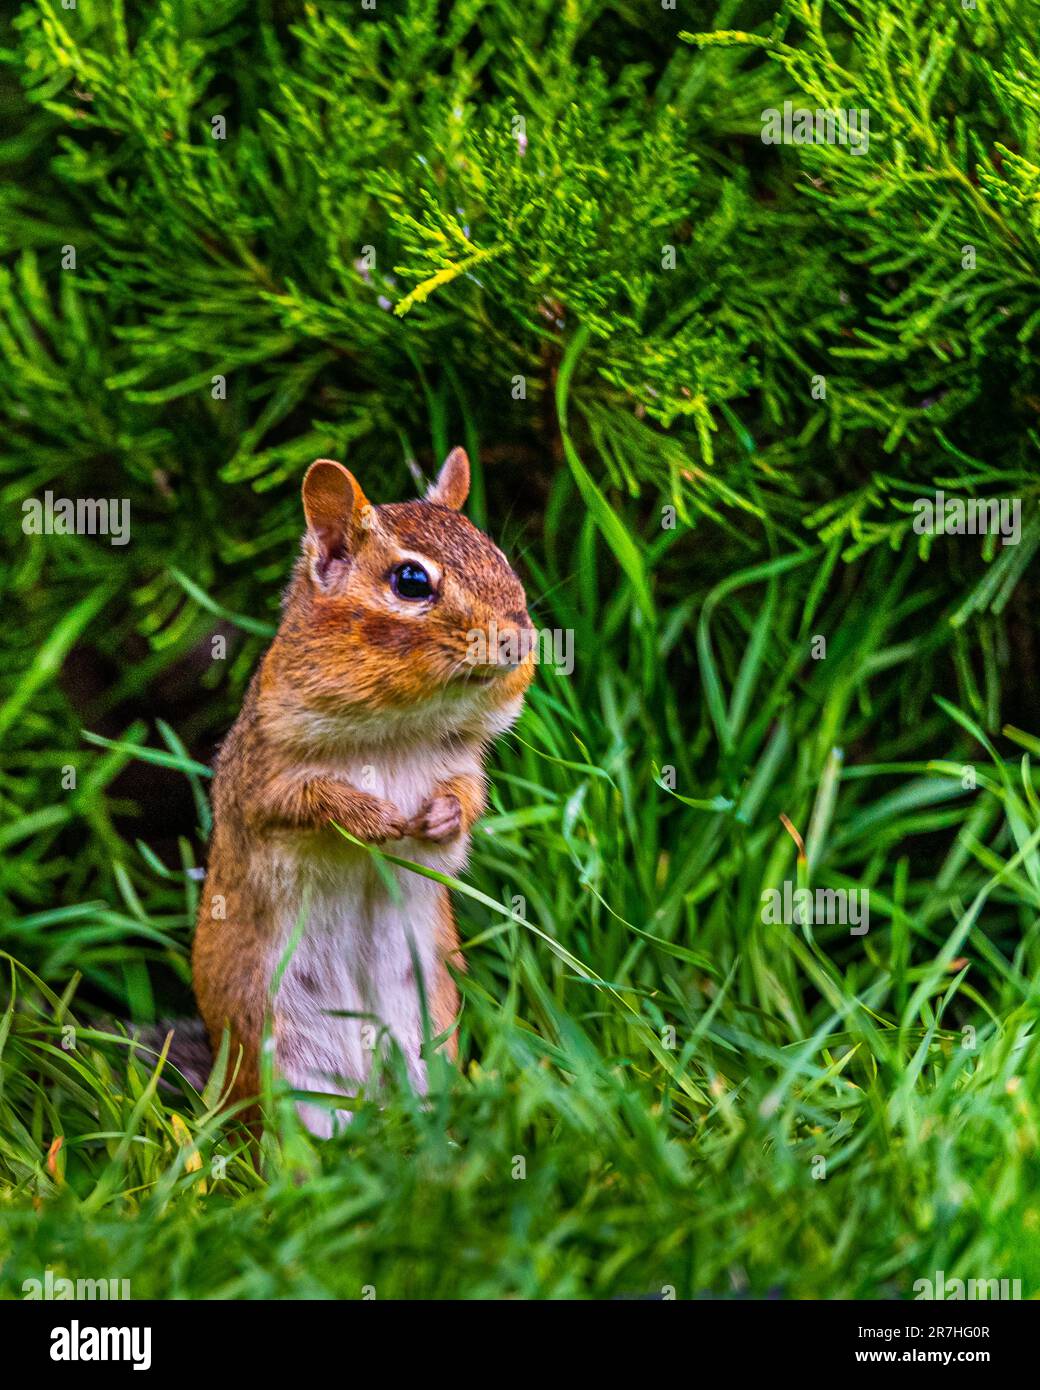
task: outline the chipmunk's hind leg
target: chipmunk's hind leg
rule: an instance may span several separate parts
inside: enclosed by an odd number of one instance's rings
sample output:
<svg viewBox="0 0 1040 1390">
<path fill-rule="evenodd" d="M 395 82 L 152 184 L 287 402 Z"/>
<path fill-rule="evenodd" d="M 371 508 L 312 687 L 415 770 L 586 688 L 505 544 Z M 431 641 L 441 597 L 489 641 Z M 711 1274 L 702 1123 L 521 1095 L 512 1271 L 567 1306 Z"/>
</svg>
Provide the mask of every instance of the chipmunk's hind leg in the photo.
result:
<svg viewBox="0 0 1040 1390">
<path fill-rule="evenodd" d="M 214 1058 L 219 1051 L 225 1028 L 229 1028 L 228 1078 L 234 1076 L 230 1099 L 234 1102 L 255 1098 L 259 1090 L 259 1057 L 265 1013 L 269 949 L 264 935 L 264 919 L 257 903 L 248 914 L 238 892 L 227 887 L 229 875 L 211 869 L 201 899 L 192 956 L 193 982 L 200 1014 L 207 1030 Z"/>
</svg>

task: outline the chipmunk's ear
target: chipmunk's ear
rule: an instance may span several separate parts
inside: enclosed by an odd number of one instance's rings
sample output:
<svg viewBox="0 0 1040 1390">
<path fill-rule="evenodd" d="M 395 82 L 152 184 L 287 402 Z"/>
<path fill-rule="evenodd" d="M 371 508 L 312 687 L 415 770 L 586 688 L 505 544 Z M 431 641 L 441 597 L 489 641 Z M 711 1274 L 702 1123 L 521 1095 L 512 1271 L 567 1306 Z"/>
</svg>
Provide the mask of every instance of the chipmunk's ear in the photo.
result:
<svg viewBox="0 0 1040 1390">
<path fill-rule="evenodd" d="M 456 447 L 449 453 L 436 479 L 427 492 L 425 501 L 445 506 L 457 511 L 461 509 L 468 496 L 470 484 L 470 467 L 468 457 L 464 449 Z"/>
<path fill-rule="evenodd" d="M 307 549 L 312 561 L 312 571 L 319 580 L 324 578 L 330 562 L 346 558 L 354 548 L 358 532 L 363 526 L 369 504 L 355 478 L 342 464 L 332 460 L 321 459 L 314 462 L 307 471 L 302 487 L 302 499 L 308 530 Z"/>
</svg>

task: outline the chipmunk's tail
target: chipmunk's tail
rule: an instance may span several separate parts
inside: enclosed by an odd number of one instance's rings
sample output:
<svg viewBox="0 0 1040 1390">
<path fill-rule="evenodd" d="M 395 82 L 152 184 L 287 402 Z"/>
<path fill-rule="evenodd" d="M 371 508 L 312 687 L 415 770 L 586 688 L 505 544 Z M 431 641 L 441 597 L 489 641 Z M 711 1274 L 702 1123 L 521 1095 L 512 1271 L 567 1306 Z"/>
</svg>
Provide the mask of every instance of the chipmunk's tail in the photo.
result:
<svg viewBox="0 0 1040 1390">
<path fill-rule="evenodd" d="M 178 1070 L 196 1090 L 201 1091 L 206 1084 L 213 1064 L 213 1057 L 205 1027 L 200 1017 L 174 1020 L 161 1020 L 154 1024 L 136 1026 L 129 1031 L 141 1046 L 144 1058 L 154 1064 L 164 1045 L 167 1036 L 172 1030 L 173 1036 L 167 1056 L 167 1063 Z M 159 1083 L 166 1091 L 175 1089 L 171 1082 L 161 1078 Z"/>
</svg>

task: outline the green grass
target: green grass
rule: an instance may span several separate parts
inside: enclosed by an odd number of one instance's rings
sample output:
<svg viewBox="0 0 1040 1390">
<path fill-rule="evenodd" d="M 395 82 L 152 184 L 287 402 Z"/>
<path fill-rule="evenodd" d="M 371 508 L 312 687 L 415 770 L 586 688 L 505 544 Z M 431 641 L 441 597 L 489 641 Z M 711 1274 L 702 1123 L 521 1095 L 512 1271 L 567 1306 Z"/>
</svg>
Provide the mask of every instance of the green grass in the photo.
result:
<svg viewBox="0 0 1040 1390">
<path fill-rule="evenodd" d="M 434 1066 L 430 1097 L 415 1098 L 391 1061 L 378 1101 L 365 1098 L 344 1138 L 318 1144 L 301 1131 L 277 1083 L 267 1093 L 270 1123 L 259 1173 L 212 1095 L 157 1090 L 156 1062 L 91 1026 L 90 1000 L 114 996 L 143 1020 L 155 1011 L 155 981 L 184 978 L 197 883 L 183 868 L 204 859 L 204 836 L 182 840 L 182 863 L 164 863 L 146 842 L 113 864 L 119 899 L 46 908 L 4 926 L 6 1011 L 0 1031 L 0 1290 L 9 1297 L 48 1266 L 69 1275 L 130 1278 L 134 1296 L 301 1297 L 555 1297 L 781 1290 L 786 1297 L 892 1297 L 930 1276 L 1022 1278 L 1025 1296 L 1040 1292 L 1037 999 L 1040 809 L 1030 759 L 1040 742 L 1020 732 L 989 741 L 949 623 L 935 621 L 920 568 L 884 552 L 848 570 L 817 548 L 791 550 L 704 588 L 713 564 L 693 531 L 638 535 L 641 571 L 616 570 L 593 511 L 572 531 L 578 485 L 560 476 L 543 538 L 523 559 L 537 623 L 575 629 L 576 670 L 569 678 L 541 669 L 521 723 L 494 754 L 493 801 L 456 902 L 467 952 L 460 1068 Z M 146 760 L 156 795 L 187 775 L 205 827 L 205 772 L 165 727 L 135 729 L 102 750 L 77 808 L 112 847 L 106 784 L 128 759 Z M 801 874 L 800 882 L 870 889 L 870 933 L 764 924 L 761 893 Z M 31 834 L 60 804 L 4 830 L 9 845 Z M 803 866 L 781 812 L 807 841 Z M 816 634 L 827 636 L 826 657 L 810 655 Z"/>
</svg>

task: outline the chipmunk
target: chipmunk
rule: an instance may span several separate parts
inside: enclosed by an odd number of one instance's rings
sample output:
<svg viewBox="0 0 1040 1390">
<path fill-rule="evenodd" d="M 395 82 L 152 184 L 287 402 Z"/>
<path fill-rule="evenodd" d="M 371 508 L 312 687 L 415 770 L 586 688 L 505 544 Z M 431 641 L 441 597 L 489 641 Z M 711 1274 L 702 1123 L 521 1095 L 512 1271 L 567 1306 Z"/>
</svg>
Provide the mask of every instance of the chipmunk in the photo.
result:
<svg viewBox="0 0 1040 1390">
<path fill-rule="evenodd" d="M 499 548 L 460 513 L 469 491 L 469 462 L 463 450 L 454 449 L 423 500 L 371 506 L 353 475 L 338 462 L 322 459 L 310 465 L 301 487 L 306 530 L 276 635 L 252 680 L 240 714 L 218 755 L 213 793 L 214 829 L 193 950 L 193 978 L 198 1004 L 214 1049 L 229 1028 L 236 1099 L 257 1095 L 264 1018 L 271 1010 L 276 1070 L 296 1089 L 325 1092 L 362 1085 L 372 1062 L 372 1039 L 384 1030 L 398 1041 L 415 1086 L 425 1087 L 418 966 L 422 973 L 432 1033 L 455 1060 L 458 990 L 448 967 L 463 968 L 448 890 L 437 882 L 389 864 L 399 892 L 391 894 L 369 852 L 337 831 L 451 875 L 463 869 L 473 825 L 486 807 L 484 760 L 489 742 L 515 722 L 534 669 L 524 588 Z M 329 1136 L 349 1113 L 304 1100 L 297 1104 L 303 1123 L 316 1135 Z M 490 627 L 510 639 L 482 652 L 471 641 Z M 273 978 L 288 953 L 277 988 Z"/>
</svg>

